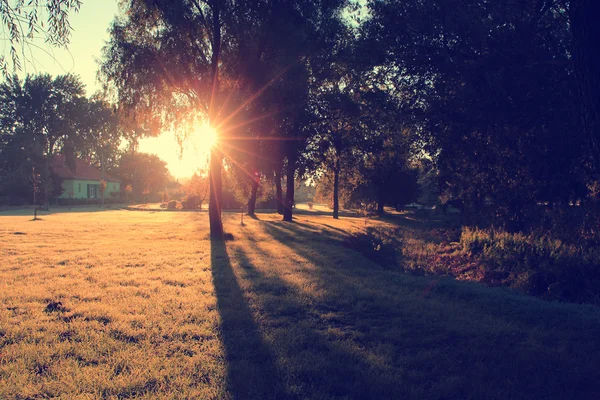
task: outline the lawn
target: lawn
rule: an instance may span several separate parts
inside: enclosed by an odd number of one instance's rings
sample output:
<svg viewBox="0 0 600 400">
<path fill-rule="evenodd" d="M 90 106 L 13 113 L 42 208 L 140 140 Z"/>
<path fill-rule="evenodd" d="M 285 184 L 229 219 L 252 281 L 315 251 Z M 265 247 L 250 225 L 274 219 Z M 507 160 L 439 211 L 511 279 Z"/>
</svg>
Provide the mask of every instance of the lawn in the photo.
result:
<svg viewBox="0 0 600 400">
<path fill-rule="evenodd" d="M 443 278 L 411 276 L 375 263 L 343 244 L 347 234 L 364 228 L 366 222 L 358 217 L 335 220 L 323 215 L 299 215 L 293 223 L 283 223 L 276 214 L 259 214 L 258 219 L 246 218 L 240 227 L 239 214 L 225 214 L 225 227 L 236 239 L 223 243 L 208 240 L 207 213 L 115 211 L 44 214 L 41 221 L 31 222 L 29 216 L 0 214 L 0 399 L 65 398 L 334 399 L 596 399 L 600 397 L 600 310 L 591 306 L 550 303 L 505 290 Z M 400 216 L 382 221 L 370 220 L 368 226 L 398 225 L 414 238 L 420 224 Z"/>
</svg>

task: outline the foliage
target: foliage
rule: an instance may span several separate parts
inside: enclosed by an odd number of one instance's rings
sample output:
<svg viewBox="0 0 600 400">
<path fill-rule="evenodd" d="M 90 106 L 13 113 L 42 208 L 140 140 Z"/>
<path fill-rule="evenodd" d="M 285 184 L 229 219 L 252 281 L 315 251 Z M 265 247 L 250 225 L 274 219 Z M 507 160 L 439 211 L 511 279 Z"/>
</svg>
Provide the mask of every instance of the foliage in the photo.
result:
<svg viewBox="0 0 600 400">
<path fill-rule="evenodd" d="M 80 158 L 88 160 L 90 164 L 103 170 L 114 169 L 117 167 L 119 153 L 119 149 L 122 140 L 126 135 L 125 128 L 121 123 L 119 113 L 105 100 L 98 96 L 89 99 L 85 98 L 79 99 L 79 103 L 77 107 L 78 114 L 77 119 L 77 134 L 72 144 L 76 154 Z"/>
<path fill-rule="evenodd" d="M 382 232 L 373 228 L 367 228 L 365 232 L 359 231 L 345 238 L 344 245 L 359 252 L 367 258 L 383 266 L 393 268 L 397 268 L 399 260 L 399 247 L 390 237 L 396 236 L 393 233 L 382 234 Z"/>
<path fill-rule="evenodd" d="M 19 0 L 3 0 L 0 4 L 0 13 L 3 30 L 1 37 L 3 41 L 10 44 L 4 49 L 9 48 L 10 57 L 5 54 L 0 55 L 0 70 L 5 78 L 9 79 L 12 75 L 21 70 L 22 64 L 22 59 L 28 59 L 27 51 L 31 51 L 39 46 L 35 39 L 43 38 L 45 42 L 58 47 L 66 47 L 69 43 L 71 27 L 68 20 L 70 11 L 78 12 L 81 5 L 81 0 L 31 0 L 26 2 Z"/>
<path fill-rule="evenodd" d="M 449 275 L 461 280 L 477 281 L 492 286 L 507 286 L 531 295 L 550 300 L 598 304 L 600 299 L 599 285 L 600 281 L 600 247 L 597 242 L 557 238 L 550 233 L 532 232 L 527 234 L 510 232 L 494 228 L 448 228 L 448 219 L 439 217 L 435 220 L 423 221 L 418 229 L 406 227 L 399 231 L 400 240 L 399 244 L 403 253 L 402 265 L 403 269 L 414 274 Z M 447 227 L 434 229 L 432 225 L 443 226 L 441 222 Z"/>
<path fill-rule="evenodd" d="M 327 52 L 341 25 L 340 10 L 346 4 L 343 0 L 246 2 L 242 8 L 232 1 L 161 1 L 133 2 L 126 4 L 125 17 L 116 21 L 111 30 L 111 40 L 105 48 L 101 71 L 106 85 L 122 109 L 131 113 L 152 133 L 169 127 L 184 136 L 201 121 L 208 122 L 220 133 L 219 145 L 213 150 L 209 174 L 215 187 L 210 192 L 210 223 L 216 236 L 222 235 L 218 203 L 221 199 L 221 183 L 222 157 L 232 159 L 250 174 L 257 170 L 262 155 L 276 156 L 261 166 L 265 176 L 271 176 L 270 172 L 281 167 L 286 155 L 290 182 L 295 175 L 298 155 L 308 131 L 305 127 L 309 69 L 323 68 L 318 58 Z M 285 142 L 263 142 L 257 139 L 264 137 L 298 139 Z"/>
<path fill-rule="evenodd" d="M 181 205 L 182 209 L 187 210 L 194 210 L 200 208 L 201 208 L 202 202 L 200 197 L 196 195 L 186 195 L 181 201 Z"/>
<path fill-rule="evenodd" d="M 120 176 L 127 191 L 127 186 L 131 185 L 131 194 L 133 198 L 139 201 L 148 196 L 153 198 L 158 196 L 166 187 L 169 181 L 169 173 L 165 162 L 157 156 L 153 154 L 141 153 L 125 153 L 121 155 L 118 164 L 118 169 L 115 171 L 116 175 Z"/>
<path fill-rule="evenodd" d="M 194 173 L 189 182 L 184 186 L 184 190 L 186 194 L 186 198 L 192 196 L 195 200 L 195 204 L 201 208 L 203 203 L 205 203 L 208 197 L 209 187 L 209 182 L 208 175 L 199 175 L 196 173 Z"/>
<path fill-rule="evenodd" d="M 228 192 L 235 200 L 238 204 L 247 204 L 248 200 L 251 196 L 253 188 L 250 180 L 256 180 L 259 185 L 256 185 L 255 202 L 257 204 L 263 203 L 268 201 L 274 197 L 272 184 L 270 186 L 267 177 L 257 172 L 257 174 L 249 178 L 248 174 L 239 168 L 235 166 L 224 172 L 224 192 Z"/>
<path fill-rule="evenodd" d="M 587 302 L 600 303 L 600 247 L 578 247 L 546 236 L 526 235 L 520 233 L 512 234 L 503 231 L 473 229 L 465 228 L 461 236 L 461 246 L 472 255 L 479 256 L 486 275 L 485 279 L 493 283 L 499 283 L 517 288 L 530 294 L 546 298 L 578 302 Z"/>
<path fill-rule="evenodd" d="M 45 74 L 29 75 L 22 81 L 16 77 L 0 85 L 0 169 L 0 186 L 2 193 L 18 202 L 29 202 L 31 198 L 31 189 L 27 189 L 26 184 L 29 180 L 25 178 L 34 167 L 40 175 L 45 203 L 61 194 L 60 183 L 52 171 L 53 158 L 57 153 L 62 153 L 69 168 L 74 169 L 76 157 L 89 159 L 99 167 L 114 166 L 117 150 L 123 133 L 119 128 L 118 117 L 108 105 L 99 99 L 90 100 L 84 97 L 83 85 L 79 77 L 68 74 L 55 77 Z"/>
<path fill-rule="evenodd" d="M 177 208 L 178 202 L 176 200 L 172 200 L 167 203 L 167 209 L 172 210 L 178 209 Z"/>
<path fill-rule="evenodd" d="M 428 156 L 433 160 L 441 186 L 447 198 L 461 198 L 471 212 L 479 212 L 487 201 L 504 210 L 501 220 L 510 230 L 522 230 L 527 207 L 543 201 L 561 205 L 585 195 L 586 159 L 582 136 L 565 133 L 581 131 L 577 100 L 572 89 L 576 83 L 570 58 L 570 35 L 568 18 L 563 2 L 549 2 L 540 8 L 531 2 L 520 7 L 505 6 L 500 1 L 427 0 L 417 2 L 369 1 L 370 19 L 361 26 L 364 42 L 363 49 L 381 72 L 409 118 L 414 133 L 413 152 L 419 157 Z"/>
</svg>

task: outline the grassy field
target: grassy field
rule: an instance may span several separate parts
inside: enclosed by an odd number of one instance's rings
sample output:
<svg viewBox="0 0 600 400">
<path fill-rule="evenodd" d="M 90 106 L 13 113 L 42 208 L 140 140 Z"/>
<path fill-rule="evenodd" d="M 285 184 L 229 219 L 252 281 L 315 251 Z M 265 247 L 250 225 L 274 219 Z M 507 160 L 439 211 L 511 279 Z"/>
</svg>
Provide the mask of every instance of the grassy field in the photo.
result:
<svg viewBox="0 0 600 400">
<path fill-rule="evenodd" d="M 336 399 L 600 399 L 600 311 L 596 307 L 544 302 L 502 289 L 440 278 L 411 276 L 376 264 L 343 244 L 347 234 L 365 228 L 363 218 L 334 220 L 322 215 L 299 215 L 293 224 L 281 222 L 276 214 L 262 214 L 240 226 L 238 214 L 225 214 L 225 227 L 236 239 L 225 243 L 208 241 L 207 214 L 116 211 L 56 213 L 33 223 L 28 215 L 0 216 L 0 399 L 63 398 Z M 418 243 L 419 222 L 401 216 L 383 221 L 370 220 L 369 226 L 399 225 L 415 249 L 428 243 Z"/>
</svg>

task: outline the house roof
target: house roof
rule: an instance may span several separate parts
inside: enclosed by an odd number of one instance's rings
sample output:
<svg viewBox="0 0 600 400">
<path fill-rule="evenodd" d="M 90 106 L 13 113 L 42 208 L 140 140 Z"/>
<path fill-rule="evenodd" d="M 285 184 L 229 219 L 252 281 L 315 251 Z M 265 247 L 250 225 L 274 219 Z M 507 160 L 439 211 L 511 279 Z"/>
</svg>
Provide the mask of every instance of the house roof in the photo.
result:
<svg viewBox="0 0 600 400">
<path fill-rule="evenodd" d="M 95 180 L 100 181 L 102 178 L 102 174 L 100 170 L 90 165 L 86 162 L 80 159 L 75 159 L 75 171 L 71 170 L 66 164 L 64 155 L 56 155 L 53 157 L 52 168 L 53 172 L 61 178 L 66 179 Z M 104 179 L 108 182 L 121 182 L 121 180 L 105 172 L 104 175 Z"/>
</svg>

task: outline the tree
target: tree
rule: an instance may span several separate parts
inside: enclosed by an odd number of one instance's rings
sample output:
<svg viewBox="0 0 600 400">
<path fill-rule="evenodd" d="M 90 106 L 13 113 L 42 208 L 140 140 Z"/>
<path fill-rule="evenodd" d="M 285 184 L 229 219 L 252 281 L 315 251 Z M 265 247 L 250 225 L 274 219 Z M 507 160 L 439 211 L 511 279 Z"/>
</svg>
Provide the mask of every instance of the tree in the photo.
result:
<svg viewBox="0 0 600 400">
<path fill-rule="evenodd" d="M 293 75 L 295 81 L 305 83 L 307 60 L 315 46 L 322 46 L 326 37 L 324 21 L 336 19 L 343 0 L 245 2 L 241 8 L 237 2 L 212 0 L 143 1 L 129 1 L 125 18 L 115 22 L 111 34 L 111 42 L 105 49 L 102 70 L 105 79 L 115 90 L 119 105 L 133 111 L 147 125 L 185 130 L 204 119 L 219 132 L 221 145 L 212 149 L 210 165 L 210 191 L 209 214 L 212 238 L 221 239 L 223 231 L 220 212 L 222 187 L 221 174 L 225 143 L 234 144 L 235 138 L 247 121 L 249 106 L 269 88 L 274 91 L 275 83 L 285 81 L 282 74 Z M 297 150 L 288 154 L 288 166 L 295 172 Z M 298 109 L 288 113 L 282 113 L 280 121 L 287 119 Z M 297 98 L 301 92 L 289 93 L 289 98 Z M 278 126 L 296 127 L 300 131 L 300 126 L 288 123 Z M 286 106 L 294 106 L 299 102 L 291 101 Z M 289 195 L 293 196 L 293 184 Z"/>
<path fill-rule="evenodd" d="M 76 108 L 83 96 L 83 85 L 78 77 L 70 74 L 58 76 L 54 78 L 46 74 L 34 76 L 27 76 L 24 81 L 15 78 L 0 85 L 0 115 L 4 152 L 13 159 L 12 170 L 29 171 L 36 163 L 42 176 L 45 209 L 47 209 L 52 192 L 57 196 L 61 190 L 51 175 L 51 168 L 53 157 L 57 152 L 66 150 L 76 139 L 77 132 L 75 128 L 78 113 Z M 43 167 L 38 164 L 43 162 Z"/>
<path fill-rule="evenodd" d="M 315 100 L 317 132 L 311 140 L 316 149 L 313 153 L 319 157 L 325 170 L 333 173 L 333 218 L 338 220 L 339 212 L 339 185 L 340 175 L 343 166 L 354 165 L 357 154 L 356 148 L 360 146 L 361 137 L 360 133 L 361 125 L 362 110 L 360 105 L 353 97 L 353 93 L 346 90 L 347 83 L 343 85 L 344 89 L 340 87 L 341 83 L 336 83 L 332 90 L 323 91 Z"/>
<path fill-rule="evenodd" d="M 139 199 L 156 194 L 164 190 L 169 180 L 169 173 L 165 162 L 157 156 L 153 154 L 139 153 L 126 153 L 121 156 L 118 169 L 114 172 L 122 178 L 124 187 L 131 185 L 133 196 Z"/>
<path fill-rule="evenodd" d="M 73 141 L 76 134 L 75 125 L 77 110 L 77 102 L 84 94 L 84 86 L 78 76 L 69 74 L 60 75 L 53 79 L 50 75 L 28 76 L 24 83 L 25 104 L 24 125 L 25 129 L 33 133 L 35 140 L 40 140 L 43 155 L 45 159 L 44 182 L 44 206 L 47 210 L 49 206 L 50 182 L 50 167 L 56 151 L 70 141 Z"/>
<path fill-rule="evenodd" d="M 91 99 L 81 98 L 78 103 L 77 110 L 79 114 L 76 127 L 77 133 L 73 146 L 77 147 L 77 155 L 90 161 L 91 164 L 99 167 L 101 171 L 101 175 L 103 180 L 108 161 L 109 167 L 115 168 L 116 166 L 119 146 L 124 135 L 119 123 L 118 115 L 108 103 L 97 96 Z M 102 197 L 100 206 L 104 204 L 104 195 Z"/>
<path fill-rule="evenodd" d="M 208 175 L 201 175 L 194 173 L 189 182 L 185 186 L 185 191 L 188 196 L 193 196 L 197 199 L 200 210 L 202 207 L 202 205 L 205 201 L 209 191 L 210 186 L 208 180 Z"/>
<path fill-rule="evenodd" d="M 116 92 L 116 99 L 124 113 L 128 112 L 138 121 L 142 121 L 141 126 L 156 133 L 162 128 L 171 128 L 183 135 L 190 132 L 203 119 L 213 127 L 220 125 L 217 119 L 223 101 L 220 80 L 220 65 L 222 58 L 222 7 L 226 3 L 219 1 L 159 1 L 132 1 L 127 4 L 126 17 L 114 22 L 111 32 L 111 40 L 104 50 L 104 59 L 101 69 L 106 81 Z M 211 152 L 209 215 L 211 238 L 221 239 L 223 232 L 220 212 L 222 152 L 214 147 Z"/>
<path fill-rule="evenodd" d="M 12 75 L 21 70 L 22 63 L 21 59 L 27 59 L 25 52 L 32 47 L 37 47 L 34 43 L 36 39 L 41 38 L 51 45 L 59 47 L 66 47 L 69 43 L 71 28 L 68 20 L 70 11 L 78 12 L 81 5 L 81 0 L 30 0 L 26 2 L 21 0 L 2 0 L 0 4 L 0 14 L 2 18 L 3 33 L 2 38 L 4 42 L 10 43 L 9 50 L 9 57 L 5 54 L 0 55 L 0 70 L 7 80 L 12 79 Z M 46 24 L 39 20 L 46 19 Z"/>
<path fill-rule="evenodd" d="M 379 70 L 386 73 L 383 82 L 391 82 L 403 108 L 414 116 L 414 131 L 419 137 L 417 151 L 433 159 L 447 197 L 462 199 L 472 212 L 479 212 L 487 201 L 494 204 L 503 222 L 517 229 L 523 228 L 526 210 L 541 202 L 564 204 L 580 196 L 583 144 L 580 137 L 564 133 L 580 131 L 572 88 L 575 82 L 570 57 L 570 33 L 564 5 L 559 2 L 526 2 L 517 6 L 500 1 L 429 0 L 421 2 L 374 1 L 369 3 L 372 19 L 364 25 L 365 49 Z"/>
<path fill-rule="evenodd" d="M 573 37 L 573 57 L 581 108 L 582 125 L 586 136 L 596 178 L 600 175 L 600 99 L 598 95 L 600 88 L 600 56 L 597 50 L 600 43 L 600 28 L 596 22 L 595 15 L 596 2 L 589 0 L 572 0 L 569 6 L 570 23 Z"/>
</svg>

